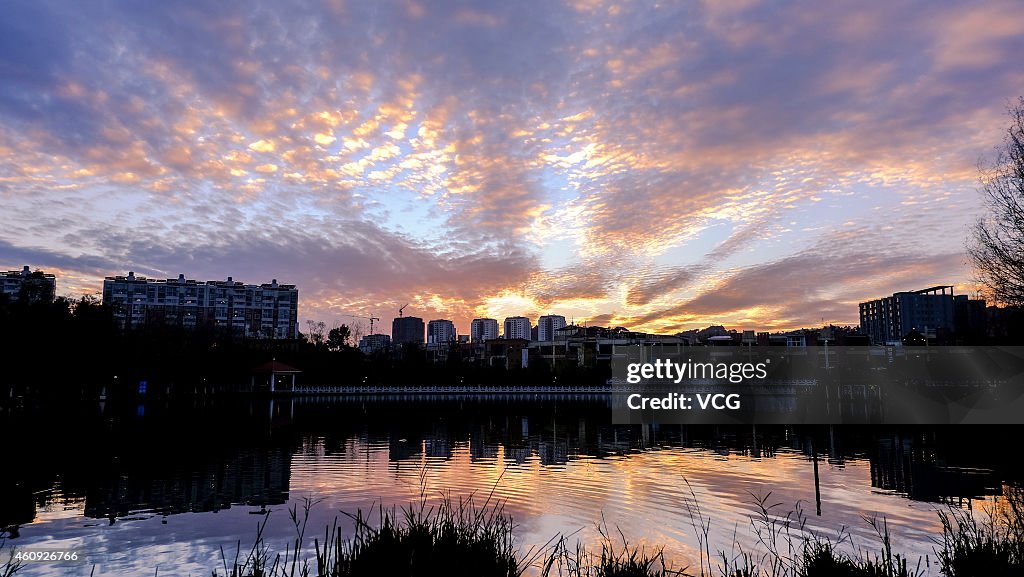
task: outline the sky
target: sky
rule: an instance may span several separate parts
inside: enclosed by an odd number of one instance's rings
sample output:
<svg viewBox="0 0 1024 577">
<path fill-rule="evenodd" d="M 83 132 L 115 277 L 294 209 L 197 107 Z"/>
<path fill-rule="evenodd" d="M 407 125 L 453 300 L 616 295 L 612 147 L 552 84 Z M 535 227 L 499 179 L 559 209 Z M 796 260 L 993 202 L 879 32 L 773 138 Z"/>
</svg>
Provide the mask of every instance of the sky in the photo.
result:
<svg viewBox="0 0 1024 577">
<path fill-rule="evenodd" d="M 976 290 L 965 248 L 971 224 L 981 213 L 978 165 L 992 157 L 1008 126 L 1007 107 L 1024 93 L 1024 4 L 1016 0 L 921 2 L 715 0 L 706 2 L 492 1 L 89 1 L 6 0 L 0 7 L 0 269 L 30 267 L 58 274 L 58 294 L 97 294 L 105 276 L 127 274 L 296 284 L 300 292 L 300 321 L 359 324 L 351 315 L 391 319 L 406 302 L 405 315 L 452 319 L 463 333 L 473 317 L 560 314 L 574 321 L 668 333 L 715 324 L 760 331 L 857 322 L 857 302 L 899 291 L 953 283 L 961 293 Z"/>
</svg>

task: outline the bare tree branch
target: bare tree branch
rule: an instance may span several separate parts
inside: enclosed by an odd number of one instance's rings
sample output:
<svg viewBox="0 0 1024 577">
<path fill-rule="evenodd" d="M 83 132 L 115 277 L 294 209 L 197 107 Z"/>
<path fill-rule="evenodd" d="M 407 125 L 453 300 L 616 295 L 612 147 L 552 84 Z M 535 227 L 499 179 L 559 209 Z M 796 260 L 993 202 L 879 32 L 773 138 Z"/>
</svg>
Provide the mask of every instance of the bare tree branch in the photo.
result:
<svg viewBox="0 0 1024 577">
<path fill-rule="evenodd" d="M 987 211 L 976 223 L 967 249 L 974 264 L 978 280 L 985 288 L 991 298 L 999 303 L 1012 306 L 1024 306 L 1024 96 L 1009 111 L 1011 124 L 992 164 L 978 166 L 982 177 L 980 188 Z"/>
</svg>

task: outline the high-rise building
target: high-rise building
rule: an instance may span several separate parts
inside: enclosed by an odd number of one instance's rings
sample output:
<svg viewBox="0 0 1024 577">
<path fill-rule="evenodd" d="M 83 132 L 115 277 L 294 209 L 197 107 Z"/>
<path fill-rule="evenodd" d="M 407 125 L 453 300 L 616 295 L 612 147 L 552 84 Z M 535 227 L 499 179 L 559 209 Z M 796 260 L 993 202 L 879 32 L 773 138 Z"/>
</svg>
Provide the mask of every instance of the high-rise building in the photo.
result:
<svg viewBox="0 0 1024 577">
<path fill-rule="evenodd" d="M 385 350 L 391 346 L 391 336 L 384 334 L 372 334 L 363 336 L 360 340 L 358 347 L 363 354 L 372 354 L 381 350 Z"/>
<path fill-rule="evenodd" d="M 566 320 L 564 316 L 558 315 L 545 315 L 538 319 L 538 340 L 545 342 L 554 340 L 557 330 L 566 326 Z"/>
<path fill-rule="evenodd" d="M 522 339 L 531 340 L 531 322 L 527 317 L 517 316 L 512 317 L 506 317 L 504 321 L 504 331 L 503 338 L 508 339 Z"/>
<path fill-rule="evenodd" d="M 0 294 L 7 295 L 13 300 L 23 297 L 31 302 L 52 302 L 55 297 L 56 282 L 53 274 L 44 273 L 38 270 L 33 273 L 27 265 L 20 271 L 16 270 L 8 271 L 0 274 Z"/>
<path fill-rule="evenodd" d="M 497 339 L 499 336 L 498 320 L 489 318 L 478 318 L 472 320 L 471 327 L 471 339 L 473 343 L 481 343 L 490 340 Z"/>
<path fill-rule="evenodd" d="M 440 344 L 449 343 L 456 340 L 457 334 L 453 322 L 445 319 L 430 320 L 427 325 L 427 344 Z"/>
<path fill-rule="evenodd" d="M 876 344 L 899 341 L 910 332 L 930 333 L 938 329 L 955 330 L 955 320 L 953 286 L 943 285 L 914 291 L 897 292 L 890 297 L 859 303 L 861 330 Z"/>
<path fill-rule="evenodd" d="M 396 346 L 400 346 L 404 344 L 424 344 L 424 324 L 422 318 L 414 317 L 398 317 L 393 319 L 392 332 L 392 341 Z"/>
<path fill-rule="evenodd" d="M 182 274 L 176 279 L 151 279 L 129 272 L 127 276 L 106 277 L 103 284 L 103 303 L 111 308 L 115 320 L 123 330 L 137 329 L 150 324 L 163 324 L 191 329 L 210 328 L 230 332 L 247 338 L 268 339 L 297 339 L 299 334 L 297 317 L 298 291 L 295 285 L 278 284 L 276 278 L 269 284 L 253 285 L 235 281 L 229 276 L 226 281 L 199 281 L 187 279 Z"/>
</svg>

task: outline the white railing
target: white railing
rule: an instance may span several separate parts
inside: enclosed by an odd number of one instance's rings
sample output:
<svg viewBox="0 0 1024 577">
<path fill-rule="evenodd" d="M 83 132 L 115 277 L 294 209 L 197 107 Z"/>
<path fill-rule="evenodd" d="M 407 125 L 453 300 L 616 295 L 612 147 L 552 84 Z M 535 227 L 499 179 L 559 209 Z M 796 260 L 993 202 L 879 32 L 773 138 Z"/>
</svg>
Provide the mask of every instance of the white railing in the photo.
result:
<svg viewBox="0 0 1024 577">
<path fill-rule="evenodd" d="M 337 394 L 341 395 L 350 394 L 504 394 L 572 394 L 583 393 L 608 394 L 612 392 L 611 385 L 498 385 L 394 385 L 390 386 L 382 385 L 300 385 L 291 390 L 293 394 L 306 395 Z"/>
</svg>

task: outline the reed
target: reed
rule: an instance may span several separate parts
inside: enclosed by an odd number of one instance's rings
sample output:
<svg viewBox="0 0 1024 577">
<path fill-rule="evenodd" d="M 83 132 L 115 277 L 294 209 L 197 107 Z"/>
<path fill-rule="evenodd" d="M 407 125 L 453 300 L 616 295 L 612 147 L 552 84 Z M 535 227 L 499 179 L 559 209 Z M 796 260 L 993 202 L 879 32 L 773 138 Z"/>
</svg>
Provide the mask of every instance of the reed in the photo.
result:
<svg viewBox="0 0 1024 577">
<path fill-rule="evenodd" d="M 1009 487 L 1004 490 L 1004 497 L 998 506 L 984 513 L 980 520 L 971 508 L 967 510 L 951 507 L 939 514 L 944 529 L 937 553 L 943 574 L 951 576 L 966 576 L 981 575 L 998 577 L 1024 575 L 1024 487 Z"/>
<path fill-rule="evenodd" d="M 501 503 L 488 500 L 478 506 L 472 497 L 455 499 L 446 494 L 438 503 L 431 505 L 422 496 L 418 503 L 401 508 L 376 506 L 367 514 L 361 510 L 347 515 L 355 525 L 351 537 L 344 537 L 337 519 L 312 541 L 312 556 L 304 553 L 308 539 L 306 527 L 310 511 L 315 503 L 310 498 L 288 510 L 296 535 L 281 553 L 273 553 L 263 536 L 269 515 L 258 525 L 253 545 L 243 554 L 240 542 L 232 559 L 221 549 L 222 568 L 213 572 L 213 577 L 346 577 L 390 575 L 505 577 L 517 577 L 530 560 L 519 555 L 514 543 L 512 518 L 505 514 Z"/>
<path fill-rule="evenodd" d="M 313 558 L 302 558 L 305 536 L 305 521 L 314 502 L 305 500 L 301 515 L 297 506 L 288 510 L 297 535 L 281 554 L 271 554 L 262 537 L 265 519 L 257 530 L 256 540 L 242 561 L 238 552 L 231 564 L 222 553 L 224 573 L 214 572 L 214 577 L 337 577 L 390 576 L 517 577 L 527 572 L 544 577 L 919 577 L 936 570 L 947 577 L 1024 575 L 1024 490 L 1008 489 L 998 508 L 983 513 L 951 507 L 939 513 L 944 532 L 936 541 L 937 567 L 924 558 L 912 563 L 906 556 L 894 551 L 886 519 L 863 518 L 873 528 L 878 543 L 856 547 L 847 526 L 828 534 L 811 532 L 800 503 L 787 512 L 768 495 L 752 497 L 755 511 L 750 518 L 750 529 L 757 543 L 745 548 L 735 534 L 728 550 L 716 548 L 708 541 L 713 520 L 701 509 L 699 499 L 687 482 L 688 495 L 685 501 L 700 553 L 697 566 L 675 569 L 667 561 L 662 548 L 631 544 L 621 530 L 611 530 L 603 518 L 598 524 L 598 541 L 592 548 L 570 535 L 557 535 L 541 547 L 519 552 L 513 536 L 516 526 L 491 494 L 479 507 L 472 497 L 455 500 L 448 494 L 432 506 L 423 495 L 418 503 L 401 509 L 376 506 L 368 516 L 361 511 L 348 515 L 355 525 L 353 536 L 345 539 L 336 521 L 313 541 Z"/>
<path fill-rule="evenodd" d="M 19 560 L 15 558 L 15 548 L 6 544 L 10 533 L 4 528 L 0 527 L 0 577 L 11 577 L 23 567 L 23 563 Z"/>
<path fill-rule="evenodd" d="M 630 544 L 624 534 L 617 528 L 614 536 L 603 517 L 597 527 L 599 538 L 599 547 L 595 550 L 588 549 L 580 540 L 570 545 L 569 536 L 560 536 L 555 542 L 547 544 L 548 552 L 542 556 L 538 573 L 543 577 L 663 577 L 689 575 L 683 570 L 675 570 L 666 561 L 662 547 L 650 548 Z"/>
<path fill-rule="evenodd" d="M 351 537 L 343 535 L 337 519 L 310 542 L 306 524 L 317 501 L 307 498 L 287 510 L 295 535 L 282 551 L 274 551 L 264 536 L 269 514 L 258 523 L 253 544 L 244 550 L 240 541 L 231 557 L 221 548 L 221 567 L 212 571 L 213 577 L 351 577 L 376 576 L 429 577 L 518 577 L 527 573 L 548 577 L 919 577 L 936 571 L 945 577 L 1008 576 L 1024 575 L 1024 488 L 1006 488 L 1003 498 L 983 512 L 950 506 L 938 513 L 944 531 L 935 538 L 937 565 L 921 559 L 912 564 L 905 555 L 894 552 L 886 519 L 864 518 L 878 538 L 870 547 L 855 546 L 846 526 L 826 535 L 809 530 L 800 502 L 788 512 L 768 495 L 752 497 L 755 511 L 750 518 L 750 530 L 757 540 L 753 546 L 743 547 L 735 529 L 729 550 L 716 548 L 708 541 L 713 520 L 703 511 L 694 490 L 686 483 L 688 494 L 684 501 L 699 547 L 698 565 L 674 569 L 667 561 L 662 548 L 631 544 L 621 531 L 610 529 L 603 517 L 599 523 L 597 543 L 590 548 L 573 534 L 555 536 L 542 546 L 521 551 L 514 540 L 516 526 L 492 492 L 479 505 L 473 496 L 455 499 L 447 492 L 433 505 L 422 490 L 419 501 L 402 508 L 375 506 L 367 514 L 360 510 L 346 515 L 354 526 Z M 4 532 L 0 532 L 0 577 L 13 577 L 25 566 L 17 560 Z"/>
</svg>

